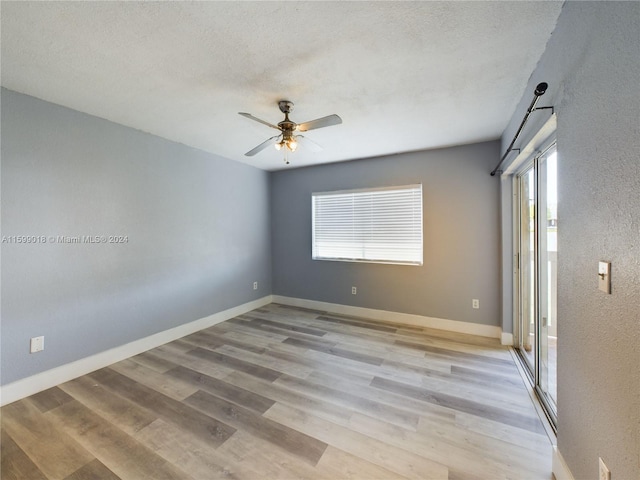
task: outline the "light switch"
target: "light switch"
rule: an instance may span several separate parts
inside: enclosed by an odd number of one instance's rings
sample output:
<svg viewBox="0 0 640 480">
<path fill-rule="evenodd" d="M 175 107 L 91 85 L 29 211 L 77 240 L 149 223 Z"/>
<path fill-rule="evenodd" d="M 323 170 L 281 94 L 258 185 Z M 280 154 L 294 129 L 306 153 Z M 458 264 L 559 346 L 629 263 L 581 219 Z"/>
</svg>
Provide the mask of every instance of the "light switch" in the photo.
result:
<svg viewBox="0 0 640 480">
<path fill-rule="evenodd" d="M 611 293 L 611 262 L 601 261 L 600 260 L 598 268 L 598 286 L 599 290 L 609 294 Z"/>
</svg>

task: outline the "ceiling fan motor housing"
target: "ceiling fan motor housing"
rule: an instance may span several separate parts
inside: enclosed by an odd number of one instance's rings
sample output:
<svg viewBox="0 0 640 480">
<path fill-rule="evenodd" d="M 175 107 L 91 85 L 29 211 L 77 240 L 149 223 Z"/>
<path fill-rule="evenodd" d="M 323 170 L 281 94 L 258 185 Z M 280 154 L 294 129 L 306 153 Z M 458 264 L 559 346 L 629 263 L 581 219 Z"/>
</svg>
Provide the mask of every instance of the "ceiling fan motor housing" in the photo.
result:
<svg viewBox="0 0 640 480">
<path fill-rule="evenodd" d="M 297 126 L 297 124 L 289 119 L 288 115 L 292 110 L 293 106 L 293 102 L 282 100 L 278 102 L 279 108 L 281 112 L 285 114 L 285 119 L 277 124 L 282 131 L 284 139 L 290 138 Z"/>
</svg>

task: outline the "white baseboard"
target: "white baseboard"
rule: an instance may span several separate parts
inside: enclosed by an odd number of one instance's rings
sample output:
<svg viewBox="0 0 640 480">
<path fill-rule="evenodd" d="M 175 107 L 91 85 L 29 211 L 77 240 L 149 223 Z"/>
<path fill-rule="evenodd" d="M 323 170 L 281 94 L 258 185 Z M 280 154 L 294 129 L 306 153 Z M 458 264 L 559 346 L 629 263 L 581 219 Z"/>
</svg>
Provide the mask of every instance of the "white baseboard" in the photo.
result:
<svg viewBox="0 0 640 480">
<path fill-rule="evenodd" d="M 553 446 L 552 467 L 552 472 L 556 480 L 575 480 L 565 461 L 557 447 L 558 446 Z"/>
<path fill-rule="evenodd" d="M 126 344 L 37 374 L 8 384 L 0 387 L 0 407 L 81 376 L 156 347 L 209 327 L 273 302 L 270 295 L 211 315 L 146 337 Z"/>
<path fill-rule="evenodd" d="M 502 332 L 501 337 L 501 344 L 505 346 L 513 346 L 513 334 L 511 333 Z"/>
<path fill-rule="evenodd" d="M 501 338 L 502 332 L 499 327 L 424 316 L 344 305 L 296 298 L 272 295 L 273 302 L 288 305 L 336 313 L 345 315 L 365 317 L 367 318 L 430 328 L 493 338 Z"/>
</svg>

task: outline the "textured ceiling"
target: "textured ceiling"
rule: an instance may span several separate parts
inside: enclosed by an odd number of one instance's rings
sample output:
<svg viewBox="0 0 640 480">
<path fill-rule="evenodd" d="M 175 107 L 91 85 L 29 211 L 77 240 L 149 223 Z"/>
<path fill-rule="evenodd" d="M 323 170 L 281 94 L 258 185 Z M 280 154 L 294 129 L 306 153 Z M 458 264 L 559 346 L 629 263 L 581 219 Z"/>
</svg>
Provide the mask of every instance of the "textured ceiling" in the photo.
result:
<svg viewBox="0 0 640 480">
<path fill-rule="evenodd" d="M 1 80 L 5 87 L 268 170 L 285 168 L 281 153 L 270 147 L 252 158 L 243 154 L 276 133 L 273 129 L 236 114 L 244 111 L 275 124 L 283 119 L 276 102 L 285 98 L 295 103 L 291 119 L 299 123 L 335 113 L 341 115 L 344 124 L 308 132 L 305 136 L 325 147 L 319 154 L 301 148 L 291 156 L 292 167 L 476 142 L 500 137 L 556 24 L 562 2 L 168 2 L 1 2 Z"/>
</svg>

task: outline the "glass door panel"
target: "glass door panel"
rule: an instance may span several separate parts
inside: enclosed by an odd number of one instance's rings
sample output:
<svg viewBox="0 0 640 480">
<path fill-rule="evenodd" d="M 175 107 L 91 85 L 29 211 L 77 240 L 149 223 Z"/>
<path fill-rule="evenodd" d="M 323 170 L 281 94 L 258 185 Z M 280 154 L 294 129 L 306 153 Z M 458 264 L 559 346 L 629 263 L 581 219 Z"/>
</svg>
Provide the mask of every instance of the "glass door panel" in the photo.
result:
<svg viewBox="0 0 640 480">
<path fill-rule="evenodd" d="M 540 234 L 538 239 L 539 299 L 540 322 L 539 329 L 539 387 L 543 395 L 555 410 L 557 385 L 556 384 L 557 326 L 557 180 L 557 155 L 555 145 L 538 158 L 538 211 L 540 212 L 538 220 L 538 230 Z"/>
<path fill-rule="evenodd" d="M 519 215 L 520 221 L 519 244 L 519 288 L 520 302 L 519 309 L 519 346 L 522 356 L 525 360 L 533 377 L 535 370 L 536 332 L 535 324 L 536 312 L 536 279 L 535 275 L 536 269 L 535 241 L 536 223 L 536 194 L 534 168 L 532 167 L 519 176 Z"/>
</svg>

